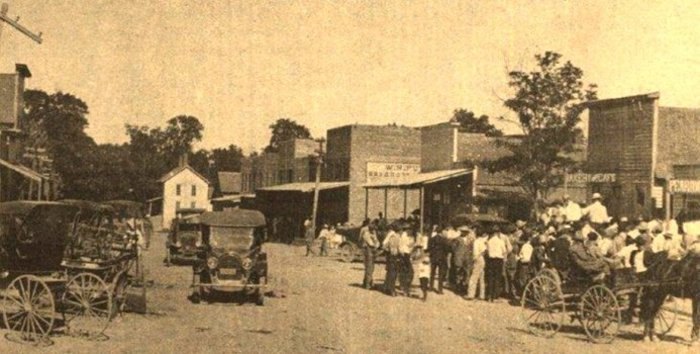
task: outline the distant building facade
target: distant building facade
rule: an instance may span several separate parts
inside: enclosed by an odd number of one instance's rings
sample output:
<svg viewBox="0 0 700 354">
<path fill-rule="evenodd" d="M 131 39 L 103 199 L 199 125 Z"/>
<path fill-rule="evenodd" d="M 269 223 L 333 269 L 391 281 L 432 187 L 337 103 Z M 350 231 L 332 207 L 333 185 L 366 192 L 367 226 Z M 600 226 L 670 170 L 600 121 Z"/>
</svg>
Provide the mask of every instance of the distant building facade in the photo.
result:
<svg viewBox="0 0 700 354">
<path fill-rule="evenodd" d="M 165 229 L 169 228 L 179 209 L 192 208 L 199 208 L 211 210 L 211 205 L 209 201 L 210 193 L 210 183 L 206 178 L 198 173 L 190 165 L 184 164 L 169 172 L 160 178 L 159 182 L 163 184 L 162 215 L 162 227 Z"/>
<path fill-rule="evenodd" d="M 327 143 L 326 164 L 323 176 L 323 181 L 336 182 L 349 181 L 348 202 L 348 220 L 339 220 L 339 222 L 347 221 L 353 224 L 360 224 L 365 217 L 374 218 L 381 212 L 389 219 L 402 217 L 404 209 L 404 193 L 400 190 L 388 190 L 386 194 L 380 190 L 365 190 L 363 185 L 369 182 L 394 179 L 403 176 L 420 173 L 421 157 L 421 134 L 419 129 L 411 127 L 392 125 L 362 125 L 356 124 L 334 128 L 327 131 Z M 420 207 L 418 191 L 412 190 L 406 193 L 407 200 L 406 207 L 409 213 Z"/>
<path fill-rule="evenodd" d="M 700 109 L 664 107 L 659 106 L 660 93 L 647 94 L 600 100 L 589 103 L 589 124 L 587 172 L 592 175 L 608 177 L 589 182 L 589 193 L 602 193 L 612 215 L 634 217 L 643 216 L 676 216 L 683 208 L 700 206 L 700 144 L 696 143 L 700 132 Z"/>
<path fill-rule="evenodd" d="M 318 143 L 311 139 L 292 139 L 287 141 L 282 142 L 277 152 L 268 153 L 266 152 L 256 156 L 244 158 L 241 163 L 241 194 L 253 194 L 257 188 L 268 187 L 288 183 L 314 181 L 316 166 L 314 156 L 318 147 Z"/>
</svg>

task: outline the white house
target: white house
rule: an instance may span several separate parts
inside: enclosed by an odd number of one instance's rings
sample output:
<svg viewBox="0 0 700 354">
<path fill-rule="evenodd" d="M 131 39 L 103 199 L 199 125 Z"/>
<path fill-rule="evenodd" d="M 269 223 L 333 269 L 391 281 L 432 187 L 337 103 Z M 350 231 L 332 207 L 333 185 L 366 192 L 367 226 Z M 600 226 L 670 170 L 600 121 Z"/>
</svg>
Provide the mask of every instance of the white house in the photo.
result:
<svg viewBox="0 0 700 354">
<path fill-rule="evenodd" d="M 177 210 L 187 208 L 202 208 L 207 210 L 211 210 L 211 205 L 209 201 L 210 187 L 210 183 L 206 178 L 195 171 L 191 166 L 185 164 L 169 172 L 158 180 L 163 184 L 162 227 L 165 229 L 169 228 L 172 221 L 175 218 Z"/>
</svg>

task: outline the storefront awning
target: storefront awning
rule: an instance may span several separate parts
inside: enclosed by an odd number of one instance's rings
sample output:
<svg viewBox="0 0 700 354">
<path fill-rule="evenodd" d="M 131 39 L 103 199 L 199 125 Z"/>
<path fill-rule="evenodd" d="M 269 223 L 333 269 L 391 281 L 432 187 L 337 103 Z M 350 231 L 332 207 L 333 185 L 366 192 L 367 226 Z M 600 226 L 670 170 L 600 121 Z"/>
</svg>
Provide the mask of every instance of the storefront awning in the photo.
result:
<svg viewBox="0 0 700 354">
<path fill-rule="evenodd" d="M 315 191 L 316 182 L 300 182 L 298 183 L 291 183 L 267 187 L 260 188 L 256 189 L 260 191 L 273 192 L 299 192 L 306 193 Z M 350 182 L 320 182 L 319 185 L 319 190 L 323 190 L 332 189 L 349 186 Z"/>
<path fill-rule="evenodd" d="M 13 164 L 5 160 L 0 159 L 0 165 L 1 165 L 18 173 L 30 179 L 40 182 L 44 179 L 47 179 L 47 177 L 27 167 L 20 165 Z"/>
<path fill-rule="evenodd" d="M 240 202 L 242 197 L 239 193 L 235 195 L 229 195 L 215 198 L 211 199 L 211 202 Z"/>
<path fill-rule="evenodd" d="M 416 188 L 421 186 L 459 177 L 468 175 L 473 173 L 473 169 L 457 169 L 453 170 L 444 170 L 417 174 L 415 175 L 407 176 L 391 180 L 374 182 L 365 184 L 363 187 L 369 189 L 401 188 L 404 189 Z"/>
</svg>

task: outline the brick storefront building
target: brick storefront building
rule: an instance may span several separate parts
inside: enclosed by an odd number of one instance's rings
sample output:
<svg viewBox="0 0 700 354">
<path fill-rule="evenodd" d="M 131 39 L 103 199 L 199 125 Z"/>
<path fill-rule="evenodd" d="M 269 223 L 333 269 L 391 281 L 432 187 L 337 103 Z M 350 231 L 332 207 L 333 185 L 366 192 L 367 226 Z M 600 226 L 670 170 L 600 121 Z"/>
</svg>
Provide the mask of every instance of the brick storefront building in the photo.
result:
<svg viewBox="0 0 700 354">
<path fill-rule="evenodd" d="M 325 171 L 323 177 L 324 181 L 349 181 L 348 222 L 359 225 L 365 217 L 375 218 L 381 211 L 389 219 L 402 217 L 404 210 L 404 191 L 390 189 L 385 193 L 379 190 L 365 190 L 363 185 L 368 182 L 396 179 L 400 177 L 419 173 L 421 161 L 421 134 L 419 129 L 394 125 L 362 125 L 354 124 L 327 130 L 327 150 Z M 406 191 L 406 207 L 409 213 L 418 208 L 419 200 L 418 191 Z"/>
<path fill-rule="evenodd" d="M 589 183 L 589 193 L 597 192 L 602 193 L 611 215 L 633 217 L 659 215 L 675 216 L 684 207 L 700 204 L 700 168 L 700 146 L 697 142 L 697 137 L 700 133 L 700 109 L 659 107 L 659 92 L 626 97 L 600 100 L 589 103 L 589 123 L 587 173 L 592 174 L 603 174 L 614 175 L 614 181 Z"/>
</svg>

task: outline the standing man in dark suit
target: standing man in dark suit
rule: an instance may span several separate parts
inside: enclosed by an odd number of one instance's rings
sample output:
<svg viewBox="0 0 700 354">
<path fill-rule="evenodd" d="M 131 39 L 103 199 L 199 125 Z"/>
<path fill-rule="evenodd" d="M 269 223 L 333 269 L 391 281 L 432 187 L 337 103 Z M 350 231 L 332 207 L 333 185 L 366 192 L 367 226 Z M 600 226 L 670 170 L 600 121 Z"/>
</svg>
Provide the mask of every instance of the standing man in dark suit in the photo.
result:
<svg viewBox="0 0 700 354">
<path fill-rule="evenodd" d="M 434 290 L 439 294 L 442 294 L 442 290 L 446 275 L 447 267 L 447 258 L 449 250 L 447 240 L 443 233 L 439 231 L 437 225 L 435 225 L 428 243 L 428 249 L 430 257 L 430 263 L 431 267 L 430 276 L 430 288 Z M 438 285 L 437 290 L 434 285 L 436 272 L 438 276 Z"/>
</svg>

